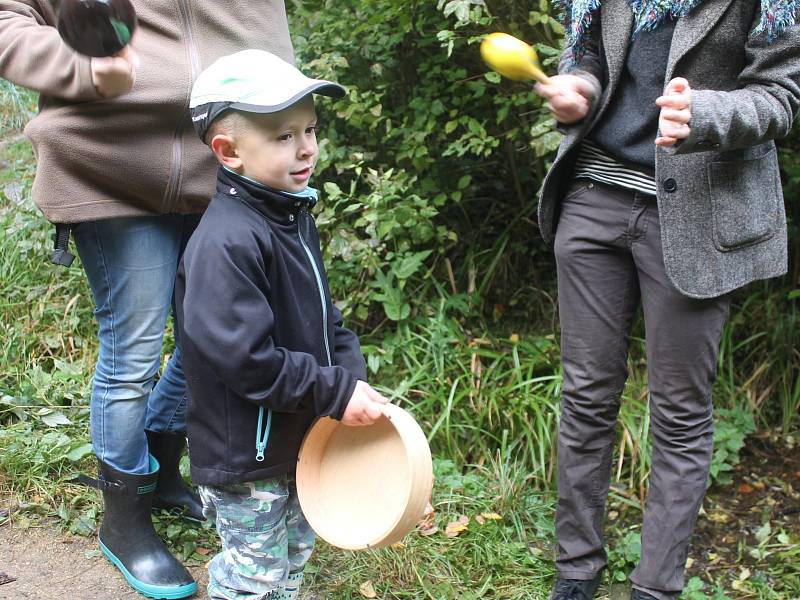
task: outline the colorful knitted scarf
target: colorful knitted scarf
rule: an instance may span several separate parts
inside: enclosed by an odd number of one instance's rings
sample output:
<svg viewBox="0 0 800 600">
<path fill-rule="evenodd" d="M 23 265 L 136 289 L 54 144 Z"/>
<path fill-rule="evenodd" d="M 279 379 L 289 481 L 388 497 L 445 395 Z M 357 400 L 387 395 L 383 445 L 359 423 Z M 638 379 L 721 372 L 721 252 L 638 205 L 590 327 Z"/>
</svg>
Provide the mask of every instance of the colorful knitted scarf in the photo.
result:
<svg viewBox="0 0 800 600">
<path fill-rule="evenodd" d="M 573 48 L 573 59 L 577 62 L 584 54 L 594 16 L 601 6 L 602 0 L 552 0 L 563 9 L 566 32 L 567 46 Z M 655 29 L 660 24 L 666 20 L 685 16 L 705 0 L 628 0 L 635 17 L 634 38 L 644 31 Z M 768 43 L 773 42 L 782 31 L 796 24 L 800 10 L 800 0 L 761 0 L 761 20 L 752 33 L 755 37 L 764 35 Z"/>
</svg>

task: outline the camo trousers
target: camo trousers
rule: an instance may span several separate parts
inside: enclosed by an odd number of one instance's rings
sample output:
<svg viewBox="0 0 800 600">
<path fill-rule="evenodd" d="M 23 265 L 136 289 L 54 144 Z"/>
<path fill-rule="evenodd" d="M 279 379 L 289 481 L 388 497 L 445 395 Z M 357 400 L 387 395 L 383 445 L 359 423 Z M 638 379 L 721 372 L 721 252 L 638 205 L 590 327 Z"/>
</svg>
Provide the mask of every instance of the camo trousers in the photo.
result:
<svg viewBox="0 0 800 600">
<path fill-rule="evenodd" d="M 214 521 L 221 541 L 222 549 L 209 563 L 208 597 L 215 600 L 290 600 L 298 597 L 304 566 L 312 553 L 315 537 L 300 508 L 293 476 L 284 476 L 272 479 L 225 486 L 199 486 L 206 518 Z"/>
</svg>

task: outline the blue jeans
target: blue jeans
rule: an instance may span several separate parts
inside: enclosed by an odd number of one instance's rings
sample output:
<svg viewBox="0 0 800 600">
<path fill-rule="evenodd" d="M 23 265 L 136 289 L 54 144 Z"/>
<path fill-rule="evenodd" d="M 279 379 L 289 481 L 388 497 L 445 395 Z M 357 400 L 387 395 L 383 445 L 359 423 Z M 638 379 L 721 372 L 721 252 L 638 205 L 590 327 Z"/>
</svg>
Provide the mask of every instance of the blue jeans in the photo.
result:
<svg viewBox="0 0 800 600">
<path fill-rule="evenodd" d="M 177 328 L 175 332 L 176 348 L 155 387 L 154 382 L 160 366 L 163 336 L 172 305 L 176 271 L 183 249 L 199 219 L 199 215 L 164 215 L 149 217 L 115 218 L 82 223 L 73 230 L 76 245 L 94 297 L 96 318 L 99 324 L 99 354 L 93 381 L 91 404 L 91 434 L 94 451 L 100 460 L 123 472 L 144 474 L 149 471 L 148 449 L 145 430 L 179 433 L 185 431 L 186 385 L 180 362 L 180 350 Z"/>
</svg>

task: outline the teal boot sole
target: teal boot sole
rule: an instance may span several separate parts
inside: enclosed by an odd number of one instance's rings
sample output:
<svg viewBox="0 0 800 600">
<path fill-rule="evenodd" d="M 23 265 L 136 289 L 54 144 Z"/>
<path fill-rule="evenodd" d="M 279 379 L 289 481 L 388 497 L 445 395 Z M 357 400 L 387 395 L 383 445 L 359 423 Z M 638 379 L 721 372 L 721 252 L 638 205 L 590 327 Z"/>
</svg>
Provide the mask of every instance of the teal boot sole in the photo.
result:
<svg viewBox="0 0 800 600">
<path fill-rule="evenodd" d="M 197 590 L 197 586 L 196 582 L 177 587 L 173 586 L 157 586 L 144 583 L 133 576 L 116 556 L 100 541 L 99 544 L 102 551 L 108 560 L 118 568 L 132 588 L 146 597 L 156 600 L 168 600 L 185 598 L 196 594 Z"/>
</svg>

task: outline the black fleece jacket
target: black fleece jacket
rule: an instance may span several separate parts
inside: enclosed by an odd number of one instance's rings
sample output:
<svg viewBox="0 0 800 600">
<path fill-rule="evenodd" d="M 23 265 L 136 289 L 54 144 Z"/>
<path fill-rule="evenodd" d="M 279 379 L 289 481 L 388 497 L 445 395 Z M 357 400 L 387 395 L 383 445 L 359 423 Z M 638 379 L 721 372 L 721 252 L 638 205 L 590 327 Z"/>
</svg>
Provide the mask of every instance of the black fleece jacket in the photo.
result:
<svg viewBox="0 0 800 600">
<path fill-rule="evenodd" d="M 192 478 L 195 484 L 217 485 L 259 480 L 293 472 L 302 438 L 317 416 L 341 417 L 358 379 L 366 380 L 366 367 L 356 335 L 342 326 L 342 313 L 333 305 L 321 259 L 320 242 L 308 201 L 276 192 L 220 168 L 217 183 L 217 191 L 184 253 L 176 283 L 176 301 L 183 353 L 182 364 L 187 378 L 189 399 L 187 419 Z M 271 426 L 263 460 L 257 460 L 256 439 L 264 437 L 269 414 Z M 263 410 L 261 430 L 257 432 L 260 406 Z"/>
</svg>

